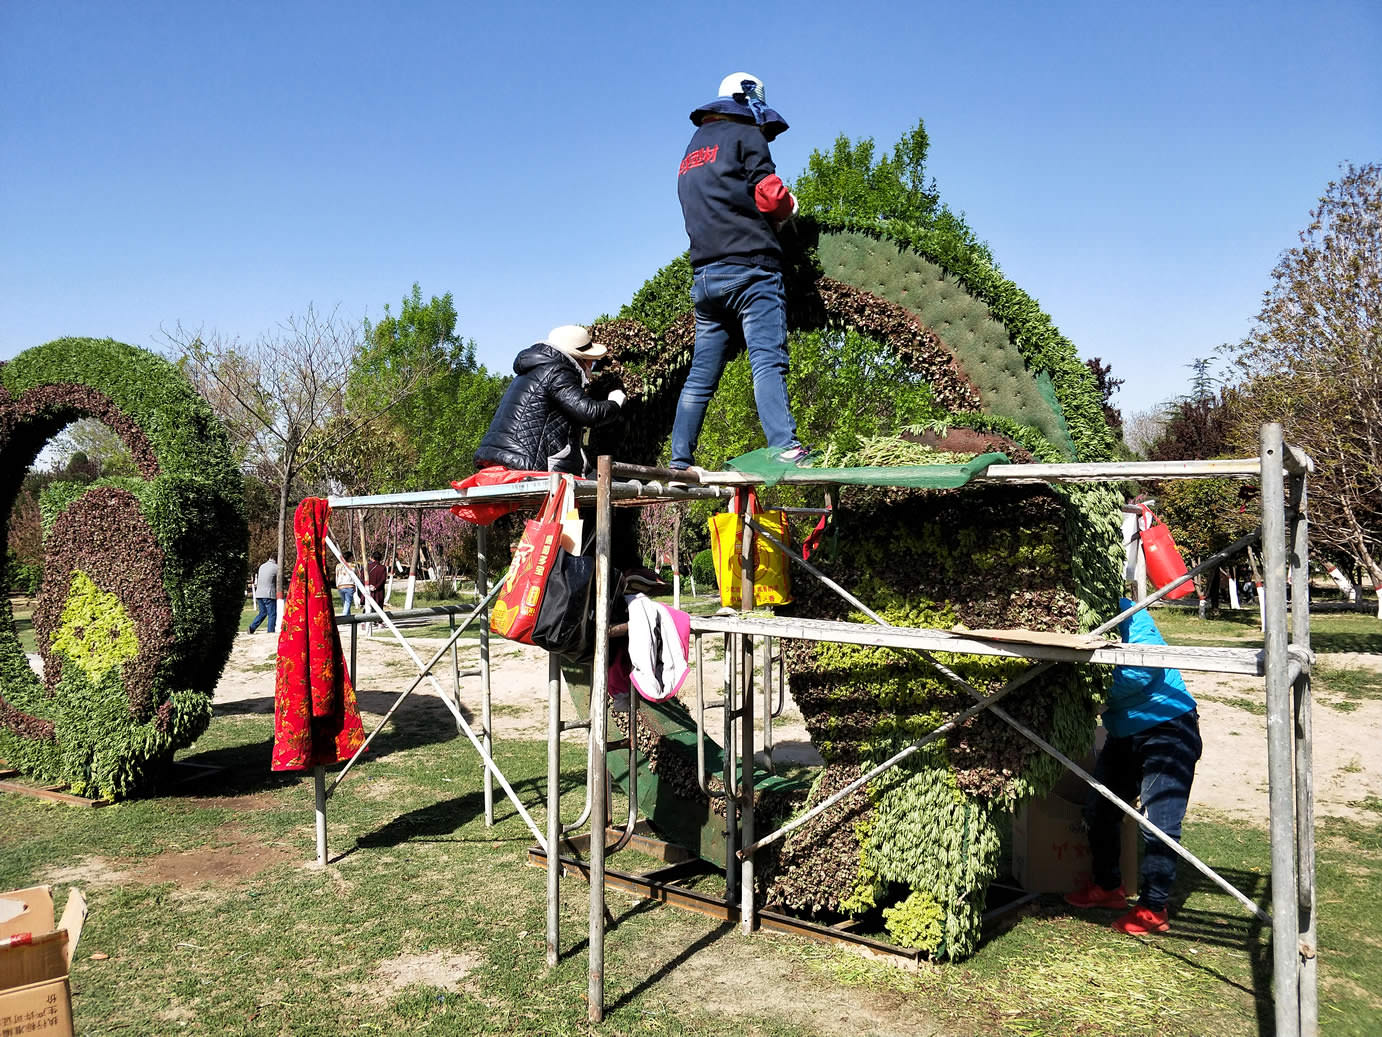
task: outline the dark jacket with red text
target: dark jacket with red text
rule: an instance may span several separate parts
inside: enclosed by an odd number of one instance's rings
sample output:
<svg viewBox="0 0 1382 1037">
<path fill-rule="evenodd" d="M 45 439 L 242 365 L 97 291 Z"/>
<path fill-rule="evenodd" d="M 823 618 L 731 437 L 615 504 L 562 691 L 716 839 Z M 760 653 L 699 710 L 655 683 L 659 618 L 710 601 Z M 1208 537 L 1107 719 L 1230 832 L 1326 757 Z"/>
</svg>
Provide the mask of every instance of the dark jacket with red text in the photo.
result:
<svg viewBox="0 0 1382 1037">
<path fill-rule="evenodd" d="M 583 475 L 587 464 L 580 444 L 585 428 L 606 424 L 619 414 L 619 406 L 613 401 L 592 399 L 585 391 L 580 371 L 575 362 L 548 344 L 539 343 L 521 351 L 514 363 L 515 378 L 506 391 L 474 458 L 477 467 L 500 465 L 513 470 L 558 471 Z"/>
<path fill-rule="evenodd" d="M 766 139 L 756 126 L 729 120 L 707 120 L 695 131 L 679 168 L 678 191 L 690 244 L 690 259 L 693 269 L 711 262 L 724 261 L 781 270 L 782 252 L 772 223 L 791 214 L 791 197 L 776 172 Z"/>
</svg>

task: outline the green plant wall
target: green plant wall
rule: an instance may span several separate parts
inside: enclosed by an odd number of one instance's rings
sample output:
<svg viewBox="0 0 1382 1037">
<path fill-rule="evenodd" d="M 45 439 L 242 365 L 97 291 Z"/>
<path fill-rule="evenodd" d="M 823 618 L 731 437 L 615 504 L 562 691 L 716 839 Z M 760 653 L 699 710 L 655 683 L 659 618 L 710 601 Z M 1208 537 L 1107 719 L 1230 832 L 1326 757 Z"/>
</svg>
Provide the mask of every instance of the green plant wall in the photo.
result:
<svg viewBox="0 0 1382 1037">
<path fill-rule="evenodd" d="M 804 218 L 784 236 L 795 415 L 829 414 L 831 406 L 852 412 L 812 443 L 833 448 L 832 464 L 872 450 L 907 464 L 910 441 L 962 428 L 1001 438 L 1019 461 L 1110 461 L 1115 449 L 1093 376 L 1039 305 L 999 272 L 986 251 L 963 238 L 905 222 Z M 986 890 L 999 865 L 1000 829 L 1018 802 L 1049 790 L 1059 767 L 992 715 L 982 714 L 790 835 L 759 868 L 763 900 L 827 920 L 876 913 L 894 940 L 949 960 L 971 954 L 979 937 Z M 989 487 L 940 492 L 845 488 L 836 518 L 839 549 L 819 562 L 827 573 L 894 624 L 1085 631 L 1109 616 L 1120 591 L 1119 493 L 1110 487 Z M 806 804 L 818 802 L 971 703 L 921 656 L 892 650 L 792 642 L 787 651 L 792 692 L 826 761 Z M 615 372 L 632 391 L 625 424 L 596 439 L 594 448 L 649 463 L 661 455 L 695 341 L 685 256 L 659 271 L 597 336 L 613 345 Z M 1103 680 L 1089 668 L 1057 667 L 1011 696 L 1005 708 L 1061 749 L 1077 756 L 1089 748 Z M 860 425 L 851 409 L 866 397 L 854 376 L 798 371 L 795 364 L 823 334 L 845 342 L 866 341 L 874 351 L 853 350 L 861 366 L 885 357 L 898 383 L 926 390 L 896 413 L 896 430 Z M 760 445 L 743 359 L 731 363 L 712 409 L 718 416 L 704 463 L 719 464 L 733 448 L 722 427 L 746 434 L 745 449 Z M 962 656 L 944 662 L 982 691 L 993 691 L 1023 669 L 1023 663 Z M 794 614 L 863 621 L 816 582 L 798 578 Z M 892 447 L 873 436 L 890 430 L 902 436 Z"/>
<path fill-rule="evenodd" d="M 9 601 L 0 615 L 0 757 L 33 777 L 63 783 L 78 794 L 108 797 L 131 796 L 157 777 L 176 749 L 193 741 L 210 720 L 210 696 L 230 651 L 243 601 L 247 535 L 240 480 L 221 424 L 174 366 L 155 354 L 110 340 L 61 339 L 27 351 L 0 367 L 0 502 L 6 521 L 25 473 L 47 441 L 77 417 L 96 418 L 117 433 L 130 451 L 140 477 L 54 486 L 43 496 L 44 574 L 32 615 L 43 676 L 32 667 L 15 633 Z"/>
</svg>

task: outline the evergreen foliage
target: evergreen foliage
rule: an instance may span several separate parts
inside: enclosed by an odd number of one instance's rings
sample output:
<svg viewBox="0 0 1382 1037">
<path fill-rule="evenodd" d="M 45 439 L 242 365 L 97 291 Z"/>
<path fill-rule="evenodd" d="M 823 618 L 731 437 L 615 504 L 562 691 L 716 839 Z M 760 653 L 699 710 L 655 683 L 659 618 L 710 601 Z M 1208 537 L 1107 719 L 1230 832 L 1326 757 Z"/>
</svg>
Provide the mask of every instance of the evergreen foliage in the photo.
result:
<svg viewBox="0 0 1382 1037">
<path fill-rule="evenodd" d="M 6 515 L 30 464 L 51 437 L 77 417 L 95 417 L 117 434 L 128 449 L 140 477 L 53 484 L 43 496 L 45 573 L 33 619 L 45 676 L 35 675 L 16 636 L 9 604 L 0 615 L 0 756 L 30 775 L 65 783 L 76 793 L 116 797 L 133 794 L 149 782 L 177 748 L 193 741 L 210 719 L 209 697 L 229 654 L 243 600 L 247 533 L 239 473 L 232 461 L 224 429 L 176 368 L 159 356 L 111 340 L 63 339 L 25 352 L 0 368 L 0 484 Z"/>
</svg>

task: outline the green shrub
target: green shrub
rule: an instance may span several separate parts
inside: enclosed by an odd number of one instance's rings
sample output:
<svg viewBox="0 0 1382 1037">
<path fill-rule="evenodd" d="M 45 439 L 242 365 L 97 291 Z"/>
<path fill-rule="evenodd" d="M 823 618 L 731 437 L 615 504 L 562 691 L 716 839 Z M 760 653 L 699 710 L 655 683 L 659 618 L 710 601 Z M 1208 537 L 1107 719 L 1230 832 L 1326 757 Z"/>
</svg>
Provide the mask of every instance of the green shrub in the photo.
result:
<svg viewBox="0 0 1382 1037">
<path fill-rule="evenodd" d="M 707 549 L 699 552 L 694 556 L 692 564 L 692 575 L 700 592 L 705 593 L 713 589 L 716 584 L 712 550 Z"/>
<path fill-rule="evenodd" d="M 22 652 L 8 607 L 0 615 L 0 757 L 34 777 L 63 782 L 78 794 L 125 797 L 145 786 L 178 748 L 195 740 L 210 719 L 210 695 L 228 656 L 241 610 L 247 539 L 240 475 L 230 454 L 224 428 L 175 367 L 161 357 L 111 340 L 63 339 L 29 350 L 0 367 L 0 490 L 6 518 L 28 467 L 55 432 L 79 417 L 96 418 L 116 433 L 128 448 L 137 477 L 49 485 L 42 496 L 45 575 L 32 620 L 44 672 L 39 680 Z"/>
</svg>

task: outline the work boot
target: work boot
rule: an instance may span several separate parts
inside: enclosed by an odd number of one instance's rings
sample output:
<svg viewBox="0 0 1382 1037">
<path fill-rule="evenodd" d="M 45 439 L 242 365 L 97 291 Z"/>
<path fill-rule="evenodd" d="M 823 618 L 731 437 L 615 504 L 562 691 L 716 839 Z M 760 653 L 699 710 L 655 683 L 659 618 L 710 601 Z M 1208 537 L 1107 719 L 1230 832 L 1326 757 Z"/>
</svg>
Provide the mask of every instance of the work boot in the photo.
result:
<svg viewBox="0 0 1382 1037">
<path fill-rule="evenodd" d="M 1141 934 L 1165 932 L 1169 930 L 1168 911 L 1164 908 L 1158 911 L 1139 904 L 1130 911 L 1112 923 L 1112 928 L 1120 932 L 1131 934 Z"/>
<path fill-rule="evenodd" d="M 1064 895 L 1064 900 L 1071 906 L 1082 909 L 1095 908 L 1105 908 L 1123 910 L 1127 907 L 1128 896 L 1125 889 L 1121 884 L 1113 890 L 1105 889 L 1090 879 L 1073 892 Z"/>
</svg>

